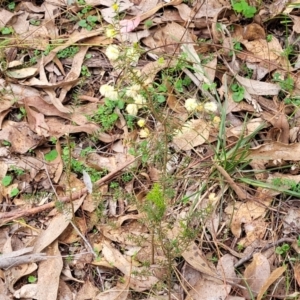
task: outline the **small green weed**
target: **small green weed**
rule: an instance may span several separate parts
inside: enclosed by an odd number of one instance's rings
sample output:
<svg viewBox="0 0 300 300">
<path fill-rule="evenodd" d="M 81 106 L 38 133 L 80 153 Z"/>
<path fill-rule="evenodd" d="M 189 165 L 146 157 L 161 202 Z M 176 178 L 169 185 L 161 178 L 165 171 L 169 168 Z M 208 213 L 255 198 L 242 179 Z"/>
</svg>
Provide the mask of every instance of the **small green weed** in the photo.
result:
<svg viewBox="0 0 300 300">
<path fill-rule="evenodd" d="M 283 90 L 290 93 L 291 92 L 293 91 L 294 87 L 294 80 L 289 74 L 286 79 L 282 79 L 280 74 L 276 72 L 273 76 L 273 81 L 279 83 L 279 84 L 282 89 Z"/>
<path fill-rule="evenodd" d="M 37 278 L 35 277 L 36 276 L 30 275 L 27 280 L 28 280 L 29 283 L 35 283 L 37 280 Z"/>
<path fill-rule="evenodd" d="M 238 51 L 242 51 L 243 49 L 241 43 L 236 41 L 237 42 L 234 42 L 233 46 L 234 50 Z"/>
<path fill-rule="evenodd" d="M 49 162 L 53 161 L 58 157 L 58 153 L 57 150 L 54 149 L 44 155 L 46 161 Z"/>
<path fill-rule="evenodd" d="M 244 245 L 243 245 L 239 243 L 237 245 L 237 251 L 240 252 L 244 250 Z"/>
<path fill-rule="evenodd" d="M 284 103 L 287 105 L 293 105 L 297 107 L 300 107 L 300 97 L 297 96 L 293 97 L 289 98 L 289 97 L 284 99 Z"/>
<path fill-rule="evenodd" d="M 165 198 L 163 191 L 161 187 L 158 183 L 155 183 L 149 193 L 147 194 L 146 199 L 147 200 L 144 206 L 144 209 L 147 215 L 147 219 L 152 223 L 157 223 L 161 222 L 167 208 Z"/>
<path fill-rule="evenodd" d="M 15 166 L 10 166 L 9 171 L 13 172 L 16 176 L 20 176 L 25 174 L 25 171 L 22 169 Z"/>
<path fill-rule="evenodd" d="M 78 174 L 83 174 L 83 171 L 86 171 L 89 175 L 93 183 L 100 179 L 102 177 L 107 174 L 107 170 L 98 171 L 90 167 L 86 166 L 85 166 L 84 162 L 76 159 L 72 157 L 70 158 L 69 150 L 71 152 L 75 145 L 72 142 L 70 145 L 71 149 L 68 148 L 70 147 L 64 147 L 62 153 L 62 159 L 64 163 L 65 166 L 70 166 L 70 170 Z"/>
<path fill-rule="evenodd" d="M 86 29 L 90 31 L 94 28 L 95 28 L 96 24 L 97 20 L 98 22 L 98 17 L 90 15 L 85 19 L 80 20 L 78 23 L 79 26 Z"/>
<path fill-rule="evenodd" d="M 91 75 L 91 74 L 87 66 L 83 65 L 82 64 L 81 71 L 81 75 L 84 77 L 90 77 Z"/>
<path fill-rule="evenodd" d="M 40 26 L 41 22 L 41 21 L 36 19 L 33 19 L 29 20 L 29 23 L 34 26 Z"/>
<path fill-rule="evenodd" d="M 19 193 L 20 192 L 18 188 L 13 188 L 10 193 L 10 197 L 14 197 L 18 195 Z"/>
<path fill-rule="evenodd" d="M 136 145 L 136 148 L 131 148 L 129 149 L 129 153 L 134 156 L 141 156 L 142 163 L 146 165 L 149 160 L 150 153 L 149 146 L 149 142 L 146 140 L 145 140 Z"/>
<path fill-rule="evenodd" d="M 153 21 L 151 20 L 146 20 L 144 23 L 144 25 L 147 29 L 153 26 Z"/>
<path fill-rule="evenodd" d="M 13 33 L 14 31 L 12 27 L 6 27 L 8 26 L 1 28 L 0 30 L 2 35 L 9 35 Z"/>
<path fill-rule="evenodd" d="M 8 141 L 4 140 L 0 142 L 3 144 L 1 145 L 6 146 L 11 146 L 11 143 Z"/>
<path fill-rule="evenodd" d="M 79 47 L 77 46 L 71 46 L 69 47 L 68 47 L 62 50 L 58 51 L 57 56 L 59 58 L 70 58 L 75 56 L 79 51 Z"/>
<path fill-rule="evenodd" d="M 266 38 L 267 42 L 271 42 L 273 38 L 273 35 L 272 34 L 268 34 Z"/>
<path fill-rule="evenodd" d="M 255 7 L 249 5 L 246 1 L 247 0 L 232 0 L 231 2 L 233 9 L 236 13 L 240 13 L 246 18 L 253 18 L 253 17 L 257 11 Z"/>
<path fill-rule="evenodd" d="M 237 83 L 235 83 L 230 86 L 230 87 L 233 93 L 232 95 L 232 99 L 236 102 L 241 102 L 244 98 L 245 91 L 244 87 L 241 86 Z"/>
<path fill-rule="evenodd" d="M 17 4 L 13 1 L 14 2 L 9 2 L 7 6 L 8 9 L 12 11 L 15 9 L 16 5 Z"/>
<path fill-rule="evenodd" d="M 276 247 L 275 252 L 275 253 L 283 256 L 287 254 L 287 253 L 290 249 L 290 246 L 287 244 L 285 243 L 281 246 Z"/>
<path fill-rule="evenodd" d="M 12 181 L 12 176 L 7 175 L 3 177 L 2 182 L 1 180 L 2 185 L 6 187 L 10 185 Z"/>
<path fill-rule="evenodd" d="M 104 131 L 108 131 L 112 129 L 114 125 L 117 121 L 119 117 L 117 113 L 114 111 L 117 107 L 121 109 L 124 107 L 124 102 L 120 100 L 118 101 L 113 101 L 106 99 L 104 105 L 100 105 L 97 110 L 93 116 L 88 116 L 88 119 L 97 123 L 101 125 L 103 130 Z"/>
</svg>

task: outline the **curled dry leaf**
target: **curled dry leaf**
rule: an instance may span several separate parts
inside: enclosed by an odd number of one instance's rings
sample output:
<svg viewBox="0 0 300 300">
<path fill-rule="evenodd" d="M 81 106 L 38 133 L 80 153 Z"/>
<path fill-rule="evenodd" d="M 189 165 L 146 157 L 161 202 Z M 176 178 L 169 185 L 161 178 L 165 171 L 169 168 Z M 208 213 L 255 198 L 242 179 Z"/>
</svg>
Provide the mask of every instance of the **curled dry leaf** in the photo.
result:
<svg viewBox="0 0 300 300">
<path fill-rule="evenodd" d="M 181 150 L 185 150 L 185 151 L 193 149 L 193 148 L 202 144 L 206 142 L 209 136 L 209 128 L 208 123 L 201 119 L 196 119 L 198 120 L 192 120 L 184 124 L 184 125 L 181 129 L 177 131 L 173 138 L 173 144 L 178 148 Z"/>
<path fill-rule="evenodd" d="M 257 296 L 257 300 L 259 300 L 263 299 L 263 297 L 268 288 L 286 271 L 286 266 L 282 266 L 278 268 L 277 268 L 274 270 L 273 271 L 268 278 L 264 283 L 259 292 Z M 298 281 L 300 278 L 297 279 L 296 272 L 295 272 L 294 273 L 295 277 L 299 285 L 299 281 Z M 299 264 L 298 267 L 298 272 L 300 271 L 299 268 Z M 299 272 L 298 275 L 299 277 Z M 294 270 L 295 271 L 295 268 Z"/>
</svg>

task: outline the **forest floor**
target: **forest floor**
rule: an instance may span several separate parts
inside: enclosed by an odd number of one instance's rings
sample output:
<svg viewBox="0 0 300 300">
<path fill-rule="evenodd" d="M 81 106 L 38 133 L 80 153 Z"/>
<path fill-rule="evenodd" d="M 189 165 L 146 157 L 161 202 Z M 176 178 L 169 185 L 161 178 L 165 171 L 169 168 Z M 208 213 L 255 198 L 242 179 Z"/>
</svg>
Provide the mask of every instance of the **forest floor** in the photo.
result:
<svg viewBox="0 0 300 300">
<path fill-rule="evenodd" d="M 0 0 L 0 204 L 0 299 L 81 300 L 169 299 L 186 300 L 300 299 L 300 142 L 300 72 L 300 1 L 210 0 L 200 1 L 186 0 L 64 0 L 6 1 Z"/>
</svg>

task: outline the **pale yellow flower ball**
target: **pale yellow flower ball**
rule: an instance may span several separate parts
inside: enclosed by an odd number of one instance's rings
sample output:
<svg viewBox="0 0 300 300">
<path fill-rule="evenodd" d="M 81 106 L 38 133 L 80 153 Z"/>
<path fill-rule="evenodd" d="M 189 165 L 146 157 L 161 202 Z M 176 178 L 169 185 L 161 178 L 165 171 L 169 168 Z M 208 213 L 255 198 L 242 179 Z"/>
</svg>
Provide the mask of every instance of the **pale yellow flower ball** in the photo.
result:
<svg viewBox="0 0 300 300">
<path fill-rule="evenodd" d="M 218 124 L 222 121 L 221 120 L 219 116 L 214 116 L 213 121 L 213 123 Z"/>
<path fill-rule="evenodd" d="M 137 123 L 138 126 L 142 128 L 143 127 L 144 127 L 146 123 L 145 119 L 140 119 Z"/>
<path fill-rule="evenodd" d="M 146 101 L 145 97 L 144 97 L 141 95 L 137 95 L 134 97 L 134 101 L 136 105 L 140 108 L 146 105 Z"/>
<path fill-rule="evenodd" d="M 102 95 L 106 97 L 107 93 L 114 91 L 114 87 L 110 85 L 106 84 L 103 84 L 100 88 L 99 90 L 101 94 Z"/>
<path fill-rule="evenodd" d="M 118 46 L 114 45 L 109 45 L 106 49 L 105 53 L 109 60 L 114 61 L 118 59 L 119 58 L 120 52 Z"/>
<path fill-rule="evenodd" d="M 117 35 L 117 31 L 114 29 L 116 28 L 108 27 L 105 32 L 106 36 L 106 37 L 111 38 Z"/>
<path fill-rule="evenodd" d="M 196 110 L 198 106 L 197 100 L 193 98 L 190 98 L 186 100 L 185 103 L 185 107 L 188 112 L 192 112 Z"/>
<path fill-rule="evenodd" d="M 113 90 L 114 91 L 110 91 L 106 93 L 105 97 L 111 100 L 118 100 L 119 96 L 117 91 Z"/>
<path fill-rule="evenodd" d="M 140 56 L 139 52 L 134 48 L 136 47 L 131 47 L 126 50 L 126 58 L 128 58 L 130 60 L 131 64 L 136 65 L 138 61 Z"/>
<path fill-rule="evenodd" d="M 149 137 L 150 133 L 150 132 L 148 128 L 144 128 L 140 130 L 139 134 L 140 138 L 145 138 Z"/>
<path fill-rule="evenodd" d="M 126 96 L 128 97 L 135 98 L 138 94 L 139 90 L 140 92 L 141 86 L 137 84 L 136 84 L 130 87 L 126 90 Z"/>
<path fill-rule="evenodd" d="M 217 104 L 213 102 L 208 102 L 204 104 L 204 110 L 209 113 L 212 113 L 217 111 Z"/>
<path fill-rule="evenodd" d="M 128 104 L 126 107 L 126 109 L 127 113 L 131 115 L 136 116 L 138 112 L 138 106 L 135 104 Z"/>
</svg>

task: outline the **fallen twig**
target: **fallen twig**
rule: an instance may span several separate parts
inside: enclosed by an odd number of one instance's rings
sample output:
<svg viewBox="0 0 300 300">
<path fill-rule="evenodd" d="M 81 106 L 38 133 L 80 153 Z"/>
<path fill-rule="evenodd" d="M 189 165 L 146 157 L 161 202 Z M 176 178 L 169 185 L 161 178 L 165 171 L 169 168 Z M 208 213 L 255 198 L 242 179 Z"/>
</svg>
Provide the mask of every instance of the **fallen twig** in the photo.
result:
<svg viewBox="0 0 300 300">
<path fill-rule="evenodd" d="M 12 221 L 12 220 L 26 216 L 33 215 L 52 208 L 55 207 L 56 200 L 46 204 L 38 207 L 34 207 L 30 209 L 25 210 L 9 211 L 11 212 L 0 213 L 0 226 L 2 226 L 8 222 Z M 131 164 L 139 157 L 136 157 L 136 158 L 128 162 L 114 171 L 108 174 L 94 183 L 94 187 L 99 187 L 106 183 L 108 181 L 115 177 L 118 173 Z M 86 188 L 81 189 L 81 190 L 71 194 L 71 195 L 59 198 L 58 201 L 64 203 L 78 199 L 87 192 L 87 188 Z"/>
<path fill-rule="evenodd" d="M 233 266 L 236 268 L 237 268 L 242 265 L 246 262 L 252 259 L 253 255 L 256 253 L 261 252 L 261 253 L 273 247 L 280 245 L 282 243 L 289 242 L 293 243 L 295 239 L 289 238 L 283 238 L 276 241 L 277 242 L 270 243 L 260 249 L 258 248 L 254 249 L 252 252 L 241 259 Z"/>
</svg>

